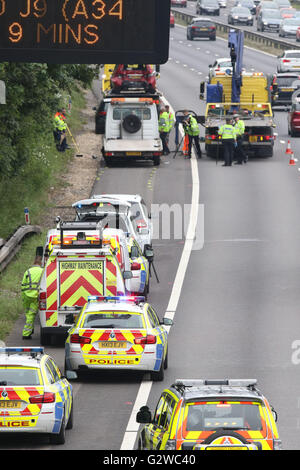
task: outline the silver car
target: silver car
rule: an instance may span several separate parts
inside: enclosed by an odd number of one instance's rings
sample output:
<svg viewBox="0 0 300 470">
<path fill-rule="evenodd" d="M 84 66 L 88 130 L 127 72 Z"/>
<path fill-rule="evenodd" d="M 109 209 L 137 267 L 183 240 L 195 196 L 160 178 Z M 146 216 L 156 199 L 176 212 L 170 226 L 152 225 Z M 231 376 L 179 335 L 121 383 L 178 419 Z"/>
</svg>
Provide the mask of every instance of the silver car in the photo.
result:
<svg viewBox="0 0 300 470">
<path fill-rule="evenodd" d="M 281 56 L 278 56 L 277 71 L 278 72 L 284 72 L 300 70 L 300 50 L 285 50 Z"/>
<path fill-rule="evenodd" d="M 287 18 L 283 19 L 280 25 L 279 30 L 279 36 L 282 37 L 288 37 L 288 36 L 292 37 L 296 37 L 297 28 L 300 26 L 300 19 L 299 17 L 295 18 Z"/>
</svg>

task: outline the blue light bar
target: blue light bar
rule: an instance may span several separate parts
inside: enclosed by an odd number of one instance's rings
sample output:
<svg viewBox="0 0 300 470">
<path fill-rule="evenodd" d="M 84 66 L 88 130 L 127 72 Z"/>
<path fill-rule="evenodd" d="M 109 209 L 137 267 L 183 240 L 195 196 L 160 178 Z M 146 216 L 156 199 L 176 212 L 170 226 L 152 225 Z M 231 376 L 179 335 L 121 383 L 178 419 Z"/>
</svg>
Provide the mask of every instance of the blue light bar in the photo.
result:
<svg viewBox="0 0 300 470">
<path fill-rule="evenodd" d="M 44 352 L 44 348 L 42 347 L 4 347 L 0 348 L 0 354 L 5 354 L 16 353 L 20 354 L 25 353 L 35 353 L 35 354 L 39 353 L 43 354 Z"/>
<path fill-rule="evenodd" d="M 143 296 L 88 296 L 88 302 L 93 301 L 112 301 L 131 302 L 139 303 L 141 302 L 145 302 L 145 297 Z"/>
</svg>

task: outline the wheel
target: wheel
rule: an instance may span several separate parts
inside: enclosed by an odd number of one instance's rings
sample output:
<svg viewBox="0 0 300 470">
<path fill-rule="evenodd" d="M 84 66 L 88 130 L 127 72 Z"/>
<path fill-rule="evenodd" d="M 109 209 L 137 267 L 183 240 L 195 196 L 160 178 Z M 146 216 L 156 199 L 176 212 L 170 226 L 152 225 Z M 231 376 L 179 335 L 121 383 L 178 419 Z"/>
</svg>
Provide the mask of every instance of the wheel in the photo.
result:
<svg viewBox="0 0 300 470">
<path fill-rule="evenodd" d="M 43 346 L 47 346 L 51 344 L 51 336 L 48 334 L 44 333 L 44 330 L 41 326 L 40 331 L 40 344 Z"/>
<path fill-rule="evenodd" d="M 164 377 L 164 362 L 162 359 L 161 364 L 159 371 L 152 371 L 151 374 L 151 379 L 156 382 L 157 381 L 163 381 Z"/>
<path fill-rule="evenodd" d="M 73 412 L 73 397 L 72 399 L 72 403 L 69 417 L 68 422 L 66 426 L 67 431 L 68 430 L 73 428 L 74 421 Z"/>
<path fill-rule="evenodd" d="M 141 119 L 137 116 L 133 114 L 132 114 L 125 116 L 122 123 L 123 129 L 127 132 L 131 134 L 138 132 L 141 128 L 142 124 Z"/>
<path fill-rule="evenodd" d="M 159 166 L 160 164 L 160 155 L 156 156 L 154 156 L 153 159 L 153 163 L 155 166 Z"/>
<path fill-rule="evenodd" d="M 51 444 L 60 445 L 64 444 L 65 442 L 66 427 L 65 422 L 65 411 L 61 422 L 60 432 L 57 434 L 51 434 L 50 437 L 50 442 Z"/>
<path fill-rule="evenodd" d="M 232 437 L 236 439 L 241 442 L 241 443 L 246 445 L 250 443 L 242 436 L 236 432 L 228 430 L 229 431 L 223 430 L 218 430 L 212 434 L 206 439 L 203 442 L 204 445 L 206 445 L 210 444 L 217 439 L 224 436 L 224 437 L 229 436 L 227 437 Z"/>
<path fill-rule="evenodd" d="M 168 348 L 167 350 L 164 362 L 164 369 L 166 370 L 168 367 Z"/>
</svg>

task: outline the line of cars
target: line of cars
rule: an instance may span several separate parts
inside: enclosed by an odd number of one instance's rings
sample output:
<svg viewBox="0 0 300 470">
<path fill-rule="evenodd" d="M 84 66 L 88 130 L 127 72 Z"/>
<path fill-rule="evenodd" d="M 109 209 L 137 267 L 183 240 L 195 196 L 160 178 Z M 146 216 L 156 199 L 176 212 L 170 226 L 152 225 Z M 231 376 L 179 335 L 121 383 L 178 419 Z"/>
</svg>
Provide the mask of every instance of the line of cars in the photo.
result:
<svg viewBox="0 0 300 470">
<path fill-rule="evenodd" d="M 40 347 L 0 347 L 0 432 L 14 432 L 41 433 L 49 436 L 51 444 L 64 444 L 67 430 L 73 428 L 73 389 L 70 380 L 75 380 L 86 373 L 101 369 L 130 370 L 150 373 L 152 381 L 161 381 L 164 377 L 164 371 L 168 366 L 168 328 L 173 324 L 169 318 L 160 319 L 153 306 L 147 302 L 153 257 L 151 217 L 141 196 L 126 194 L 97 194 L 88 199 L 77 201 L 72 205 L 75 212 L 74 221 L 64 222 L 57 218 L 57 227 L 49 230 L 43 247 L 37 247 L 37 252 L 43 256 L 43 270 L 39 294 Z M 65 365 L 63 375 L 54 359 L 45 353 L 44 347 L 58 339 L 63 339 L 65 350 Z"/>
</svg>

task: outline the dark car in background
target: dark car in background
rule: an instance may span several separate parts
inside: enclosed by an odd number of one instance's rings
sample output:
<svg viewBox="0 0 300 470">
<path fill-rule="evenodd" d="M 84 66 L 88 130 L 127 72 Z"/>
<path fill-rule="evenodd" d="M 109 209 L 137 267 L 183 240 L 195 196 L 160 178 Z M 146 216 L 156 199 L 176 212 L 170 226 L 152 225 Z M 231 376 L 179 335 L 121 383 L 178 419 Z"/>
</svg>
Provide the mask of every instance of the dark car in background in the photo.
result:
<svg viewBox="0 0 300 470">
<path fill-rule="evenodd" d="M 287 117 L 288 123 L 288 134 L 293 137 L 299 135 L 300 135 L 300 103 L 293 103 L 289 112 L 288 113 Z"/>
<path fill-rule="evenodd" d="M 265 31 L 265 30 L 277 32 L 279 31 L 280 24 L 282 20 L 280 14 L 279 10 L 264 9 L 263 8 L 258 15 L 257 20 L 257 31 Z"/>
<path fill-rule="evenodd" d="M 187 6 L 187 0 L 171 0 L 171 6 L 184 7 L 186 8 Z"/>
<path fill-rule="evenodd" d="M 206 14 L 210 14 L 219 16 L 220 14 L 220 6 L 218 0 L 197 0 L 196 9 L 196 14 L 201 14 L 199 15 Z"/>
<path fill-rule="evenodd" d="M 300 86 L 300 72 L 292 72 L 288 73 L 280 73 L 274 74 L 272 81 L 271 100 L 272 107 L 277 106 L 290 106 L 292 103 L 292 95 Z"/>
<path fill-rule="evenodd" d="M 106 114 L 108 105 L 108 101 L 105 101 L 102 99 L 97 109 L 96 107 L 92 108 L 96 111 L 95 118 L 95 133 L 104 135 L 105 131 L 105 126 Z"/>
<path fill-rule="evenodd" d="M 192 40 L 195 38 L 207 38 L 211 40 L 216 40 L 216 25 L 213 21 L 208 18 L 194 18 L 191 23 L 187 26 L 187 38 L 188 40 Z"/>
<path fill-rule="evenodd" d="M 236 0 L 234 6 L 238 6 L 242 7 L 249 8 L 250 11 L 252 15 L 255 15 L 256 13 L 256 6 L 253 0 Z"/>
<path fill-rule="evenodd" d="M 253 24 L 253 18 L 249 9 L 248 8 L 240 7 L 233 7 L 228 15 L 228 24 L 234 25 L 237 24 L 243 24 L 252 26 Z"/>
</svg>

